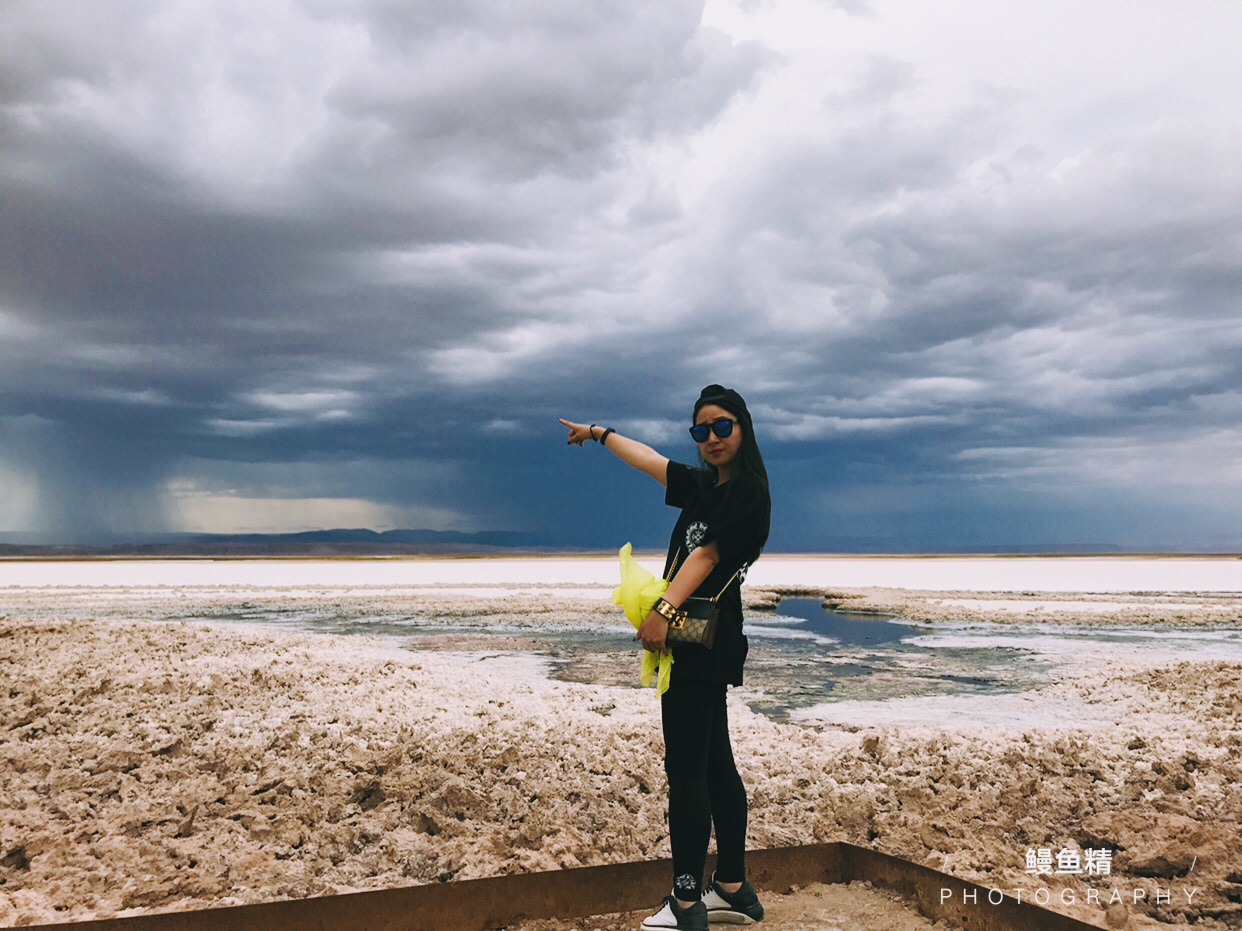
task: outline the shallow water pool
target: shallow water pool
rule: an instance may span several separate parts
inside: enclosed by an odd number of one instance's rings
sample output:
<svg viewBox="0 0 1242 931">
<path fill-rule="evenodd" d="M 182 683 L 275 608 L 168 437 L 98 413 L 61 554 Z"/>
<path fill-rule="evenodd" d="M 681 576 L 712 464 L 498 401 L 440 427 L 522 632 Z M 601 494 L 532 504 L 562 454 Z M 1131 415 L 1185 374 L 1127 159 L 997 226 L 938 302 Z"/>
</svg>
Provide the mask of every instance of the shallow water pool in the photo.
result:
<svg viewBox="0 0 1242 931">
<path fill-rule="evenodd" d="M 750 643 L 745 684 L 736 692 L 755 710 L 780 720 L 825 703 L 931 699 L 1020 693 L 1048 683 L 1057 669 L 1072 663 L 1102 663 L 1114 651 L 1148 653 L 1154 658 L 1242 659 L 1242 630 L 1041 623 L 936 622 L 835 612 L 822 607 L 818 599 L 788 598 L 774 611 L 748 610 L 745 622 Z M 508 654 L 540 657 L 549 677 L 565 681 L 638 688 L 639 649 L 630 627 L 610 605 L 549 622 L 517 617 L 502 618 L 466 610 L 447 616 L 378 609 L 347 597 L 324 605 L 280 606 L 269 601 L 237 602 L 196 618 L 306 631 L 386 636 L 408 649 L 479 652 L 494 660 Z"/>
</svg>

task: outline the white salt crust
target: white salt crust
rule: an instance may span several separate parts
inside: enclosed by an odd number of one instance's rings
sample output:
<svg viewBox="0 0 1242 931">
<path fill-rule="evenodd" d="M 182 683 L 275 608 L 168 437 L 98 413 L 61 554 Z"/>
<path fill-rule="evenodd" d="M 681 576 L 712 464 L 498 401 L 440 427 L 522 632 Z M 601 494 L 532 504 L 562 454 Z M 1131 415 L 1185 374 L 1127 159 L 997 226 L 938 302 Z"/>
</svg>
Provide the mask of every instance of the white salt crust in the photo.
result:
<svg viewBox="0 0 1242 931">
<path fill-rule="evenodd" d="M 596 556 L 339 558 L 335 559 L 100 559 L 78 560 L 0 559 L 0 586 L 153 586 L 168 585 L 330 588 L 429 586 L 472 587 L 482 585 L 521 587 L 555 584 L 582 587 L 615 586 L 618 572 L 616 554 Z M 746 576 L 752 586 L 778 588 L 813 586 L 987 592 L 1242 592 L 1242 556 L 850 556 L 765 553 Z M 663 554 L 639 553 L 639 562 L 658 575 L 662 568 Z"/>
<path fill-rule="evenodd" d="M 90 618 L 91 594 L 7 592 L 0 616 L 0 925 L 74 919 L 267 900 L 669 855 L 658 706 L 651 692 L 547 681 L 537 660 L 493 652 L 413 653 L 379 639 L 286 633 L 202 623 L 161 623 L 124 618 L 127 609 L 146 616 L 179 599 L 198 610 L 200 593 L 180 589 L 118 599 L 106 620 Z M 1028 700 L 1077 704 L 1091 713 L 1013 732 L 972 728 L 948 716 L 924 726 L 892 726 L 867 720 L 817 727 L 780 724 L 751 712 L 736 695 L 729 703 L 735 750 L 751 799 L 749 844 L 759 847 L 843 839 L 876 847 L 1005 891 L 1071 886 L 1084 901 L 1087 880 L 1027 876 L 1022 868 L 1028 847 L 1119 846 L 1112 876 L 1090 882 L 1101 890 L 1147 888 L 1147 902 L 1130 908 L 1130 928 L 1196 922 L 1196 928 L 1225 928 L 1236 918 L 1242 853 L 1242 707 L 1236 662 L 1169 663 L 1161 667 L 1112 660 L 1095 669 L 1071 668 Z M 1156 889 L 1197 887 L 1194 903 L 1155 904 Z M 519 613 L 518 602 L 473 600 L 469 610 Z M 534 624 L 571 616 L 572 599 L 549 607 Z M 1103 910 L 1081 904 L 1058 909 L 1102 924 Z M 433 596 L 465 611 L 457 594 Z M 367 593 L 339 593 L 353 608 Z"/>
</svg>

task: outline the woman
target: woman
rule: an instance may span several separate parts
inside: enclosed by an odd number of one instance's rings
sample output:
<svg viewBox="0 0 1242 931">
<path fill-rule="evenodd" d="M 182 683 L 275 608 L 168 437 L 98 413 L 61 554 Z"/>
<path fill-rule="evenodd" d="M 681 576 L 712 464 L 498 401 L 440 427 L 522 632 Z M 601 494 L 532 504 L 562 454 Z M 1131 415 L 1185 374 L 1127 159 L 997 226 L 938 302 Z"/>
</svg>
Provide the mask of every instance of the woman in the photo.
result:
<svg viewBox="0 0 1242 931">
<path fill-rule="evenodd" d="M 671 643 L 674 659 L 669 687 L 661 699 L 674 879 L 673 890 L 657 913 L 643 921 L 642 929 L 706 929 L 709 921 L 750 924 L 763 918 L 763 908 L 745 877 L 744 855 L 748 798 L 732 756 L 726 709 L 726 687 L 740 684 L 748 645 L 743 633 L 740 588 L 748 567 L 758 558 L 769 532 L 770 504 L 767 476 L 746 404 L 738 392 L 713 384 L 703 390 L 693 409 L 691 435 L 698 445 L 700 468 L 670 461 L 652 448 L 603 427 L 560 420 L 569 430 L 568 443 L 581 446 L 588 439 L 601 443 L 621 459 L 666 486 L 665 504 L 681 509 L 666 555 L 665 578 L 676 567 L 659 609 L 675 611 L 689 596 L 718 597 L 719 625 L 713 647 Z M 664 651 L 669 621 L 654 608 L 635 635 L 649 651 Z M 705 890 L 701 882 L 712 825 L 717 837 L 717 868 Z"/>
</svg>

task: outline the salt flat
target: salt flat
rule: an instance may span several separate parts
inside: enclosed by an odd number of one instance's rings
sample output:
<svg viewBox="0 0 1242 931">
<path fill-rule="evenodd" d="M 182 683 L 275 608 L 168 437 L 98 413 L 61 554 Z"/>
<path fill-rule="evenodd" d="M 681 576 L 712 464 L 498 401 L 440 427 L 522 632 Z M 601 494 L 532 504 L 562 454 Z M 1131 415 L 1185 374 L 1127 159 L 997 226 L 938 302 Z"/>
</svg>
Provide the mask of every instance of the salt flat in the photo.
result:
<svg viewBox="0 0 1242 931">
<path fill-rule="evenodd" d="M 502 619 L 524 631 L 575 622 L 615 584 L 615 559 L 3 562 L 0 573 L 0 925 L 257 901 L 668 855 L 658 705 L 649 690 L 548 679 L 546 665 L 525 654 L 478 648 L 433 652 L 407 649 L 399 639 L 164 620 L 172 608 L 194 617 L 234 603 L 341 606 L 358 615 L 398 609 Z M 989 886 L 1031 892 L 1050 884 L 1023 871 L 1026 849 L 1108 845 L 1118 851 L 1113 873 L 1095 886 L 1146 890 L 1146 901 L 1130 908 L 1130 927 L 1229 928 L 1242 864 L 1242 663 L 1210 652 L 1236 645 L 1240 561 L 1225 559 L 911 559 L 764 557 L 747 580 L 747 602 L 759 603 L 788 584 L 858 608 L 922 618 L 924 645 L 968 646 L 967 625 L 984 625 L 993 650 L 1022 643 L 1013 625 L 1117 624 L 1158 626 L 1196 647 L 1172 656 L 1137 643 L 1087 647 L 1051 634 L 1038 648 L 1058 662 L 1050 682 L 1003 698 L 905 697 L 816 708 L 787 724 L 754 712 L 740 689 L 729 697 L 736 755 L 751 794 L 751 844 L 765 846 L 844 839 L 915 860 Z M 1157 904 L 1156 891 L 1196 886 L 1193 906 Z M 1072 915 L 1101 921 L 1080 893 Z M 1081 889 L 1088 881 L 1069 877 L 1056 882 Z"/>
<path fill-rule="evenodd" d="M 615 586 L 618 564 L 614 556 L 511 557 L 338 559 L 302 559 L 0 560 L 0 586 L 244 586 L 309 588 L 376 586 L 566 585 Z M 762 557 L 748 574 L 747 583 L 755 587 L 896 588 L 926 590 L 1080 592 L 1242 592 L 1242 557 L 1127 556 L 1123 557 L 1033 557 L 991 556 L 913 557 L 790 555 L 770 553 Z M 662 556 L 640 555 L 638 561 L 657 574 L 662 570 Z"/>
</svg>

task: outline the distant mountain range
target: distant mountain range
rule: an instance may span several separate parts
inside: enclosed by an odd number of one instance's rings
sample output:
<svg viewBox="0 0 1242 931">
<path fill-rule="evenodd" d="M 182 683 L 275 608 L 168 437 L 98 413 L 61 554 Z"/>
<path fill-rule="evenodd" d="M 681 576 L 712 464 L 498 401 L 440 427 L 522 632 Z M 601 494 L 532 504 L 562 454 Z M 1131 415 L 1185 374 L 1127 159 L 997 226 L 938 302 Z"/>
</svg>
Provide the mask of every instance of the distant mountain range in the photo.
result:
<svg viewBox="0 0 1242 931">
<path fill-rule="evenodd" d="M 168 534 L 143 536 L 120 542 L 101 544 L 52 544 L 0 543 L 0 556 L 246 556 L 476 554 L 504 552 L 543 552 L 563 549 L 533 534 L 511 531 L 466 532 L 407 529 L 380 531 L 365 529 L 331 529 L 279 534 Z"/>
<path fill-rule="evenodd" d="M 112 542 L 48 544 L 33 543 L 18 534 L 0 534 L 0 557 L 157 557 L 198 556 L 209 557 L 443 555 L 461 555 L 614 552 L 610 547 L 573 546 L 550 535 L 515 531 L 488 531 L 474 532 L 409 529 L 378 531 L 367 529 L 328 529 L 293 533 L 205 534 L 179 533 L 142 535 Z M 986 545 L 943 547 L 925 545 L 899 546 L 890 539 L 852 537 L 827 540 L 818 548 L 797 547 L 791 550 L 775 545 L 768 552 L 808 552 L 869 555 L 900 554 L 1053 555 L 1080 554 L 1100 555 L 1151 552 L 1156 548 L 1126 547 L 1109 543 Z M 1236 546 L 1201 549 L 1171 548 L 1160 552 L 1236 552 Z M 639 549 L 660 549 L 659 543 Z"/>
</svg>

